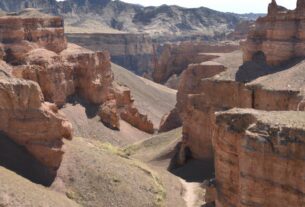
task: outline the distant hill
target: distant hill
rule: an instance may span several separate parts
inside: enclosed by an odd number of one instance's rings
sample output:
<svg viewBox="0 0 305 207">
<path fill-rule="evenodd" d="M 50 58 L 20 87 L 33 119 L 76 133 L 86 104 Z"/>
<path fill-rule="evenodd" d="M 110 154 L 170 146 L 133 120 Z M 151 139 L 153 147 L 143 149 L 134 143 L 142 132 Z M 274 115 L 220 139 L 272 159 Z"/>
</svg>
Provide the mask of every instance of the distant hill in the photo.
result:
<svg viewBox="0 0 305 207">
<path fill-rule="evenodd" d="M 243 15 L 220 12 L 203 7 L 191 9 L 174 6 L 163 5 L 158 7 L 144 7 L 139 5 L 126 3 L 121 1 L 101 0 L 68 0 L 61 2 L 54 0 L 0 0 L 0 9 L 5 11 L 14 12 L 30 7 L 43 9 L 44 12 L 56 15 L 61 15 L 65 18 L 66 32 L 73 33 L 128 32 L 134 33 L 145 32 L 150 34 L 154 39 L 163 40 L 206 39 L 221 39 L 234 30 L 235 26 L 244 20 L 252 20 L 260 15 L 252 14 L 247 14 Z"/>
</svg>

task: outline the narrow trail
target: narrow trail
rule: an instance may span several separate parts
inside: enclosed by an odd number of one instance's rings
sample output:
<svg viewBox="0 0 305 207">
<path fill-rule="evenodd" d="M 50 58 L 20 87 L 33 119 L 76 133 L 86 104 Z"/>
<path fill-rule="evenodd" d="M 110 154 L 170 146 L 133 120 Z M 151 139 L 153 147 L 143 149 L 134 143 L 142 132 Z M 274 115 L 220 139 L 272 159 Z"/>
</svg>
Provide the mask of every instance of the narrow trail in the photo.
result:
<svg viewBox="0 0 305 207">
<path fill-rule="evenodd" d="M 194 182 L 187 182 L 184 180 L 180 178 L 179 179 L 185 191 L 183 197 L 184 201 L 185 199 L 186 205 L 188 207 L 199 207 L 204 204 L 202 194 L 204 193 L 204 189 L 201 188 L 200 183 Z"/>
</svg>

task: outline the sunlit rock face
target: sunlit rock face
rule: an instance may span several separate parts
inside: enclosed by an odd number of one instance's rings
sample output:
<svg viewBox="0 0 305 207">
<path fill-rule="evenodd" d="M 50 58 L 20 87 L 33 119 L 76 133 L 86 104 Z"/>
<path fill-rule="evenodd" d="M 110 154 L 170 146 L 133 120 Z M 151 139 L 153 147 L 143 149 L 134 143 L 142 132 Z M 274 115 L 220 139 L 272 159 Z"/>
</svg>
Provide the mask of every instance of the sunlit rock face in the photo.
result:
<svg viewBox="0 0 305 207">
<path fill-rule="evenodd" d="M 72 139 L 72 127 L 63 114 L 60 113 L 55 105 L 45 102 L 44 103 L 43 95 L 37 83 L 30 81 L 4 76 L 0 76 L 0 117 L 1 115 L 0 131 L 5 134 L 16 143 L 23 146 L 38 160 L 43 164 L 52 170 L 56 170 L 59 166 L 61 162 L 63 154 L 62 147 L 63 144 L 62 139 Z"/>
<path fill-rule="evenodd" d="M 217 126 L 213 140 L 215 155 L 216 181 L 217 191 L 216 207 L 239 206 L 247 207 L 258 206 L 275 206 L 279 207 L 292 206 L 304 206 L 305 200 L 305 192 L 303 179 L 305 167 L 304 156 L 304 150 L 305 116 L 304 112 L 269 112 L 246 109 L 234 109 L 229 111 L 218 113 L 216 120 Z"/>
<path fill-rule="evenodd" d="M 27 10 L 27 11 L 0 17 L 0 116 L 2 120 L 0 124 L 0 133 L 22 146 L 42 164 L 51 170 L 55 172 L 61 164 L 64 152 L 62 139 L 72 139 L 72 125 L 58 109 L 66 103 L 69 96 L 78 96 L 87 102 L 98 106 L 108 102 L 114 102 L 110 111 L 116 112 L 116 108 L 120 109 L 121 117 L 134 126 L 153 133 L 153 126 L 146 116 L 139 113 L 133 104 L 129 89 L 114 84 L 110 61 L 109 52 L 94 52 L 73 44 L 68 44 L 64 34 L 63 21 L 61 17 L 53 17 L 40 13 L 35 10 Z M 118 124 L 119 114 L 115 118 L 102 117 L 107 121 Z M 106 117 L 110 113 L 104 113 Z"/>
<path fill-rule="evenodd" d="M 304 12 L 305 10 L 304 1 L 299 0 L 297 3 L 297 8 L 294 10 L 288 10 L 283 7 L 277 5 L 276 1 L 273 0 L 268 9 L 268 15 L 257 20 L 255 27 L 249 34 L 247 40 L 241 44 L 244 55 L 244 62 L 256 60 L 261 56 L 266 61 L 268 65 L 275 66 L 282 64 L 294 58 L 305 57 L 305 34 L 304 30 L 305 26 L 305 17 Z"/>
</svg>

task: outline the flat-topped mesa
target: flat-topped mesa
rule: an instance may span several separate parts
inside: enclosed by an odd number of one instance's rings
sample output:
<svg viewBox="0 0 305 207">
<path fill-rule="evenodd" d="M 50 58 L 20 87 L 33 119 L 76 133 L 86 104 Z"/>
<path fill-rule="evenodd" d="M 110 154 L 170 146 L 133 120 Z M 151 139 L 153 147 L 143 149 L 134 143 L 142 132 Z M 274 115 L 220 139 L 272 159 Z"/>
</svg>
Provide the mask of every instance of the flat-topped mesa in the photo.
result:
<svg viewBox="0 0 305 207">
<path fill-rule="evenodd" d="M 278 6 L 275 0 L 270 3 L 268 10 L 268 15 L 257 20 L 253 31 L 250 32 L 246 41 L 241 43 L 241 46 L 244 53 L 243 58 L 244 62 L 256 60 L 257 56 L 262 55 L 266 59 L 266 63 L 271 66 L 278 66 L 294 58 L 305 58 L 305 52 L 305 17 L 304 13 L 305 9 L 305 1 L 298 0 L 297 7 L 295 10 L 288 10 L 284 7 Z"/>
<path fill-rule="evenodd" d="M 64 33 L 64 26 L 63 19 L 60 17 L 47 16 L 43 17 L 38 17 L 16 16 L 5 16 L 0 18 L 0 42 L 7 44 L 17 44 L 23 41 L 27 41 L 32 43 L 36 43 L 38 46 L 43 47 L 54 52 L 58 53 L 67 48 L 67 42 Z"/>
</svg>

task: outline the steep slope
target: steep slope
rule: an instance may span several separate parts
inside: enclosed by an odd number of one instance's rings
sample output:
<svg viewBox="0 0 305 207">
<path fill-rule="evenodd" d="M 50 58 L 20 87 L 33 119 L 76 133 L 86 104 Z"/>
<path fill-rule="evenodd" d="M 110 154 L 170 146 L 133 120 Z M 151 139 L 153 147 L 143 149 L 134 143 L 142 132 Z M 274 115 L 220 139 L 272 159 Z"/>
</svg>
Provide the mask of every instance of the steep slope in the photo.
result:
<svg viewBox="0 0 305 207">
<path fill-rule="evenodd" d="M 71 33 L 72 31 L 68 28 L 69 33 L 65 32 L 69 41 L 86 48 L 96 51 L 102 51 L 106 50 L 110 53 L 111 61 L 137 74 L 142 75 L 144 72 L 149 73 L 153 68 L 153 43 L 151 38 L 148 34 L 142 33 L 127 33 L 123 32 L 117 33 L 104 31 L 103 33 L 95 33 L 89 34 L 86 27 L 84 33 L 79 33 L 82 31 L 78 31 L 78 33 Z M 94 30 L 94 27 L 90 28 Z"/>
<path fill-rule="evenodd" d="M 0 184 L 1 182 L 0 189 L 0 206 L 17 206 L 32 207 L 47 206 L 70 207 L 75 207 L 80 206 L 75 202 L 74 202 L 63 195 L 59 193 L 50 190 L 40 185 L 34 184 L 20 176 L 0 166 Z"/>
<path fill-rule="evenodd" d="M 63 193 L 76 202 L 83 206 L 94 206 L 117 207 L 131 206 L 138 207 L 146 206 L 149 207 L 154 207 L 162 205 L 166 195 L 162 182 L 159 181 L 158 174 L 142 163 L 135 160 L 125 158 L 123 153 L 117 148 L 102 142 L 75 137 L 72 142 L 66 143 L 67 149 L 66 153 L 56 179 L 52 186 L 53 189 Z"/>
<path fill-rule="evenodd" d="M 61 111 L 65 113 L 67 117 L 73 126 L 75 136 L 79 136 L 87 138 L 95 138 L 100 140 L 109 142 L 115 145 L 125 146 L 144 139 L 150 137 L 150 135 L 140 131 L 133 127 L 129 124 L 122 120 L 120 122 L 120 131 L 110 129 L 106 127 L 100 122 L 100 118 L 96 114 L 98 107 L 91 104 L 85 103 L 77 99 L 76 100 L 72 100 L 61 108 Z M 148 115 L 156 128 L 158 128 L 163 115 L 170 112 L 170 110 L 174 108 L 176 101 L 176 91 L 155 83 L 146 79 L 140 77 L 117 65 L 113 64 L 111 67 L 114 74 L 114 79 L 119 83 L 126 85 L 130 88 L 132 97 L 135 100 L 134 105 L 138 108 L 140 112 Z"/>
<path fill-rule="evenodd" d="M 112 64 L 112 69 L 114 73 L 114 77 L 116 81 L 123 84 L 128 86 L 131 90 L 132 95 L 135 100 L 135 104 L 140 111 L 148 115 L 153 122 L 155 126 L 159 126 L 162 116 L 170 112 L 171 109 L 173 109 L 176 103 L 176 91 L 172 89 L 166 87 L 135 75 L 127 70 L 117 65 Z"/>
</svg>

